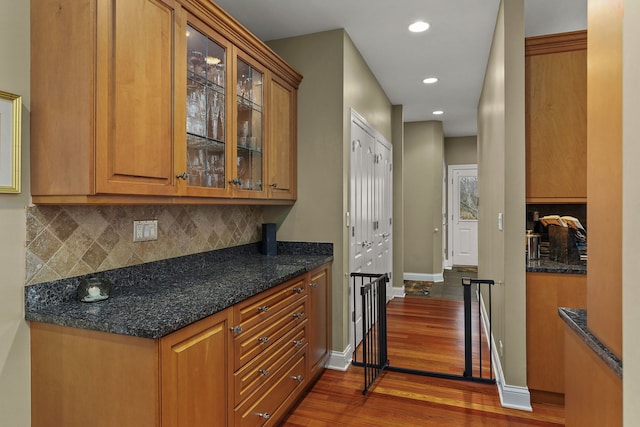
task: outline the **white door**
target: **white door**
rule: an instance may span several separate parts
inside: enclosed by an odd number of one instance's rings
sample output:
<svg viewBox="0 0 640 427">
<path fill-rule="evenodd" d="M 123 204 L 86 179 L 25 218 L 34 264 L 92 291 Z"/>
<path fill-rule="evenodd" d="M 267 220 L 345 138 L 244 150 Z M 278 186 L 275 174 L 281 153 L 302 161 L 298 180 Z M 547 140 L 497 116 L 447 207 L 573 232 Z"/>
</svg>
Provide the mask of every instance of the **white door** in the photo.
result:
<svg viewBox="0 0 640 427">
<path fill-rule="evenodd" d="M 391 145 L 361 117 L 352 109 L 350 160 L 350 197 L 349 228 L 350 256 L 349 271 L 375 274 L 392 273 L 392 237 L 391 233 L 392 221 L 392 167 L 391 163 L 392 157 Z M 359 287 L 354 286 L 354 281 L 350 278 L 350 306 L 353 318 L 350 324 L 350 336 L 355 338 L 355 347 L 359 344 L 362 338 L 362 310 Z M 392 283 L 389 281 L 387 289 L 390 297 Z"/>
<path fill-rule="evenodd" d="M 450 165 L 449 170 L 449 199 L 450 227 L 449 252 L 453 265 L 477 266 L 478 260 L 478 194 L 477 165 Z"/>
<path fill-rule="evenodd" d="M 374 223 L 374 243 L 376 260 L 375 265 L 375 272 L 380 274 L 387 273 L 390 279 L 387 285 L 387 300 L 391 299 L 392 283 L 391 279 L 392 267 L 392 180 L 392 146 L 387 142 L 377 137 L 375 149 L 375 197 L 374 204 L 376 213 Z"/>
<path fill-rule="evenodd" d="M 373 204 L 370 202 L 373 198 L 374 139 L 360 123 L 352 120 L 351 130 L 350 187 L 350 225 L 349 229 L 350 241 L 350 272 L 363 273 L 372 273 L 374 268 Z M 353 319 L 355 319 L 355 331 L 352 331 L 351 337 L 355 333 L 355 346 L 362 340 L 362 309 L 359 288 L 353 288 L 354 281 L 350 277 L 350 303 Z M 350 328 L 354 327 L 354 322 L 350 322 Z"/>
</svg>

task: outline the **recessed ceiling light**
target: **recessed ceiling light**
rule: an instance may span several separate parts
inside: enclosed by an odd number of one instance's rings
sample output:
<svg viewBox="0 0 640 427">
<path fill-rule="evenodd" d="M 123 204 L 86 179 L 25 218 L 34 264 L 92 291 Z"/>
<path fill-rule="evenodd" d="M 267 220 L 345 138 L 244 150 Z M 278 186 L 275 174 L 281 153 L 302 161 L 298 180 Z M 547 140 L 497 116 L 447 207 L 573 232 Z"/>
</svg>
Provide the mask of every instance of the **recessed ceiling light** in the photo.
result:
<svg viewBox="0 0 640 427">
<path fill-rule="evenodd" d="M 424 79 L 423 78 L 423 83 L 428 84 L 432 84 L 437 82 L 438 80 L 438 78 L 436 77 L 429 77 Z"/>
<path fill-rule="evenodd" d="M 435 110 L 437 111 L 433 111 L 432 114 L 435 115 L 441 115 L 445 113 L 441 110 Z"/>
<path fill-rule="evenodd" d="M 422 21 L 416 21 L 409 26 L 409 31 L 414 32 L 423 32 L 427 30 L 430 26 L 430 24 L 426 22 Z"/>
</svg>

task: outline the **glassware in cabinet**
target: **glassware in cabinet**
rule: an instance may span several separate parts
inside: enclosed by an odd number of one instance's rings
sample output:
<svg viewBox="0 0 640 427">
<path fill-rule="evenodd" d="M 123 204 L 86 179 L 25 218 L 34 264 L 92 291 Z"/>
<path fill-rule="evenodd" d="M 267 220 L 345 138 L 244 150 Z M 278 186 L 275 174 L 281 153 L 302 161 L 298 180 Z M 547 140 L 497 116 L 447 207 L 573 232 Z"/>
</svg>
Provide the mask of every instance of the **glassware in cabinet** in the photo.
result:
<svg viewBox="0 0 640 427">
<path fill-rule="evenodd" d="M 225 125 L 226 107 L 226 64 L 227 52 L 225 48 L 191 26 L 187 27 L 187 56 L 186 60 L 187 74 L 186 122 L 187 138 L 187 185 L 192 186 L 224 189 L 226 185 L 226 167 L 225 163 L 227 146 Z"/>
<path fill-rule="evenodd" d="M 237 99 L 236 103 L 237 131 L 237 178 L 236 185 L 239 190 L 263 191 L 263 99 L 264 95 L 263 90 L 264 73 L 242 59 L 238 58 L 237 63 L 237 74 L 236 89 Z"/>
</svg>

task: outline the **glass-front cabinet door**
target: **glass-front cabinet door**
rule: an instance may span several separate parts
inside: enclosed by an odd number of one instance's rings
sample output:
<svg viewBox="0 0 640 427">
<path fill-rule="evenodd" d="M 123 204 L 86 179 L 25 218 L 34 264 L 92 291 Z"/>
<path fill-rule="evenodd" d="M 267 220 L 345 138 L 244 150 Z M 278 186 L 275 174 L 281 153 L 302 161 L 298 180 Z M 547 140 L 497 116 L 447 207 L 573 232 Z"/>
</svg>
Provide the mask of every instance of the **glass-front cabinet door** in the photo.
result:
<svg viewBox="0 0 640 427">
<path fill-rule="evenodd" d="M 186 114 L 186 175 L 182 176 L 187 182 L 190 193 L 224 193 L 228 187 L 227 177 L 229 169 L 227 163 L 228 153 L 227 110 L 228 76 L 227 72 L 228 58 L 228 50 L 222 42 L 218 42 L 191 26 L 187 26 L 187 35 L 186 64 L 187 71 Z"/>
<path fill-rule="evenodd" d="M 235 167 L 235 175 L 231 181 L 236 188 L 237 192 L 242 192 L 242 197 L 259 197 L 264 196 L 264 123 L 263 107 L 265 74 L 263 70 L 259 69 L 258 65 L 248 59 L 238 57 L 236 64 L 236 89 L 235 120 L 237 135 Z"/>
</svg>

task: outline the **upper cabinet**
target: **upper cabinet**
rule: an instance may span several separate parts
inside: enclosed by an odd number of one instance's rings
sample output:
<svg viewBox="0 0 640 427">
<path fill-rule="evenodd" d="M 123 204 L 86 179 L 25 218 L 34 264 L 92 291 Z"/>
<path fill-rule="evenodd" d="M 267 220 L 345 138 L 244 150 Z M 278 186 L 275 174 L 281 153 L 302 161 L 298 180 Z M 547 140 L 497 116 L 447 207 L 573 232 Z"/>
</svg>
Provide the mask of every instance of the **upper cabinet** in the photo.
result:
<svg viewBox="0 0 640 427">
<path fill-rule="evenodd" d="M 586 159 L 587 137 L 586 129 L 587 121 L 586 109 L 587 81 L 587 31 L 572 32 L 527 38 L 525 46 L 526 56 L 525 70 L 526 158 L 526 202 L 537 203 L 585 203 L 587 199 Z"/>
<path fill-rule="evenodd" d="M 34 203 L 291 203 L 295 200 L 296 92 L 302 77 L 264 44 L 216 5 L 207 0 L 33 0 L 31 11 L 32 40 L 31 45 L 32 84 L 31 139 L 31 189 Z"/>
</svg>

